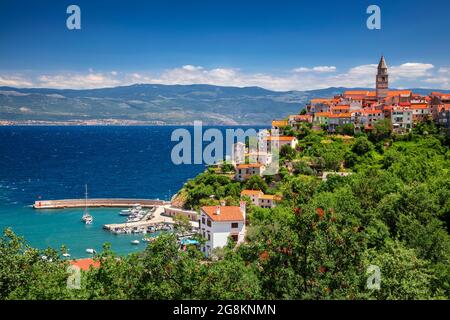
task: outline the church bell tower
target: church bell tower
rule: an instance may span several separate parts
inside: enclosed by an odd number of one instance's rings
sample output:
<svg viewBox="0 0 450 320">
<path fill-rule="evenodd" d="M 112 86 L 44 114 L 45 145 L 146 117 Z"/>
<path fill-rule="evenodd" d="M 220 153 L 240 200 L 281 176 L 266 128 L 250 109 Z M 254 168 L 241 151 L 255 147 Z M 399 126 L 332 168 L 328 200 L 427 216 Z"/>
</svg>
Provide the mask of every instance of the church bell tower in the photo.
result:
<svg viewBox="0 0 450 320">
<path fill-rule="evenodd" d="M 376 91 L 377 99 L 380 100 L 387 97 L 389 88 L 388 84 L 389 80 L 388 69 L 384 56 L 382 56 L 378 66 L 378 70 L 376 78 Z"/>
</svg>

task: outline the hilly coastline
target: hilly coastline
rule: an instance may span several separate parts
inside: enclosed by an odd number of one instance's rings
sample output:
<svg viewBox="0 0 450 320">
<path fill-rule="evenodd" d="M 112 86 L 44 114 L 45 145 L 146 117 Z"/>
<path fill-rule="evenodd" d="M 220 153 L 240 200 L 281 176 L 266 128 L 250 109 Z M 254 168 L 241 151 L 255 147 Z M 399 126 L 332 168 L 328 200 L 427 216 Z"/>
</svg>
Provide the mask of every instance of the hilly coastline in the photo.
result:
<svg viewBox="0 0 450 320">
<path fill-rule="evenodd" d="M 270 123 L 272 119 L 298 113 L 310 98 L 332 96 L 349 89 L 365 89 L 363 88 L 331 88 L 307 91 L 290 91 L 282 92 L 272 91 L 258 87 L 225 87 L 209 85 L 179 85 L 135 84 L 136 85 L 108 88 L 83 90 L 0 87 L 0 123 L 5 124 L 93 124 L 113 124 L 136 125 L 142 124 L 165 125 L 187 125 L 198 119 L 207 125 L 254 125 Z M 428 89 L 414 89 L 414 92 L 426 94 L 434 90 Z"/>
</svg>

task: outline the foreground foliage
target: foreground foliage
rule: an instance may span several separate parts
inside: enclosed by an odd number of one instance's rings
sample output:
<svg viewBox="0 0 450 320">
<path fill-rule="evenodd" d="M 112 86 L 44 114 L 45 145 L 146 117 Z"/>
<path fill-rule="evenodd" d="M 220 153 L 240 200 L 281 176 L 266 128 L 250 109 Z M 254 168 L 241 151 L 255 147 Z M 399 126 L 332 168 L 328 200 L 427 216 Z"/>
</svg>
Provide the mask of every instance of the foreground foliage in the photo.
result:
<svg viewBox="0 0 450 320">
<path fill-rule="evenodd" d="M 262 209 L 250 206 L 247 242 L 235 248 L 225 248 L 211 260 L 205 260 L 202 254 L 194 247 L 181 251 L 174 235 L 165 234 L 149 245 L 144 252 L 121 257 L 116 256 L 107 245 L 97 258 L 101 263 L 101 267 L 82 273 L 81 289 L 66 289 L 68 262 L 61 260 L 56 250 L 39 251 L 30 247 L 8 229 L 0 241 L 0 299 L 448 299 L 450 295 L 450 237 L 448 231 L 450 224 L 450 158 L 449 139 L 427 128 L 427 132 L 415 132 L 407 136 L 393 137 L 383 132 L 370 136 L 361 135 L 357 137 L 333 136 L 312 132 L 302 133 L 299 150 L 286 150 L 283 159 L 285 165 L 278 176 L 263 179 L 255 178 L 246 183 L 233 182 L 229 176 L 210 170 L 187 183 L 183 191 L 187 200 L 185 206 L 193 209 L 205 204 L 216 204 L 224 198 L 229 205 L 239 202 L 240 191 L 245 188 L 259 188 L 268 193 L 283 195 L 283 202 L 275 209 Z M 378 266 L 381 273 L 381 290 L 367 289 L 368 265 Z M 329 176 L 326 182 L 317 177 L 321 171 L 335 171 L 353 172 L 347 177 Z"/>
</svg>

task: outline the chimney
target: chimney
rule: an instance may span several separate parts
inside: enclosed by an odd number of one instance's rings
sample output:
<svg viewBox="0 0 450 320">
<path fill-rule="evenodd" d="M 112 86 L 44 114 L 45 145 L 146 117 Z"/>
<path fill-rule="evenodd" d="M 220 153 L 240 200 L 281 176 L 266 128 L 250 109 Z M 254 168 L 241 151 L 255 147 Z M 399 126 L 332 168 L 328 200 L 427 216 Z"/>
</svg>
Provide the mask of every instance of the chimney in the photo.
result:
<svg viewBox="0 0 450 320">
<path fill-rule="evenodd" d="M 216 215 L 220 215 L 220 206 L 217 206 L 216 209 L 215 213 Z"/>
</svg>

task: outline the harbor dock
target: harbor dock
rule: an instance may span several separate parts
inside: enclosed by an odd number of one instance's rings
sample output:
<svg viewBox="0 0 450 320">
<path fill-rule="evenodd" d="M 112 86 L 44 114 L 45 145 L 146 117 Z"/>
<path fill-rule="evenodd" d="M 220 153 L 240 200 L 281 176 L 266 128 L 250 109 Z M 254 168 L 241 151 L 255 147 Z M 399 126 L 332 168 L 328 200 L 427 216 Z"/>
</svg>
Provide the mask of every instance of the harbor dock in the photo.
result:
<svg viewBox="0 0 450 320">
<path fill-rule="evenodd" d="M 117 199 L 107 198 L 105 199 L 88 199 L 86 204 L 86 199 L 77 199 L 55 200 L 41 200 L 35 201 L 33 207 L 36 209 L 54 209 L 77 208 L 84 208 L 85 206 L 95 208 L 108 207 L 127 208 L 131 207 L 135 204 L 140 204 L 144 208 L 151 208 L 157 206 L 161 206 L 171 203 L 163 200 L 143 199 Z"/>
<path fill-rule="evenodd" d="M 140 233 L 148 229 L 147 228 L 152 226 L 155 227 L 163 225 L 174 225 L 173 217 L 165 216 L 164 213 L 165 209 L 171 205 L 167 205 L 157 206 L 155 210 L 151 212 L 144 216 L 142 220 L 137 222 L 129 222 L 114 224 L 107 224 L 103 226 L 104 229 L 116 234 L 124 233 L 128 232 L 133 233 Z M 198 228 L 199 226 L 198 221 L 191 221 L 192 228 Z"/>
</svg>

